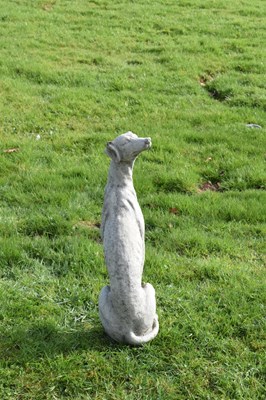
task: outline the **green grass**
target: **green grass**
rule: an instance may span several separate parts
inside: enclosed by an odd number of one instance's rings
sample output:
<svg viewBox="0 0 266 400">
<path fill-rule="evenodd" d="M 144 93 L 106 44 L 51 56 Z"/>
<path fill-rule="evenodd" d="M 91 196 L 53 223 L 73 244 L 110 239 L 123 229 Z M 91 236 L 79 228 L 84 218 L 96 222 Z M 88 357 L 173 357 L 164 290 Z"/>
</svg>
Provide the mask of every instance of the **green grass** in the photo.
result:
<svg viewBox="0 0 266 400">
<path fill-rule="evenodd" d="M 266 230 L 265 159 L 266 83 L 265 63 L 266 13 L 264 0 L 173 1 L 132 1 L 0 0 L 0 323 L 0 397 L 4 400 L 104 399 L 159 400 L 219 399 L 224 400 L 265 400 L 265 236 Z M 156 290 L 160 332 L 155 340 L 138 349 L 114 343 L 103 332 L 98 315 L 98 293 L 108 281 L 99 231 L 101 212 L 109 162 L 103 151 L 107 141 L 128 130 L 153 138 L 153 148 L 138 159 L 135 168 L 135 185 L 146 222 L 146 259 L 143 279 L 152 283 Z M 262 128 L 248 128 L 250 123 L 257 124 Z"/>
</svg>

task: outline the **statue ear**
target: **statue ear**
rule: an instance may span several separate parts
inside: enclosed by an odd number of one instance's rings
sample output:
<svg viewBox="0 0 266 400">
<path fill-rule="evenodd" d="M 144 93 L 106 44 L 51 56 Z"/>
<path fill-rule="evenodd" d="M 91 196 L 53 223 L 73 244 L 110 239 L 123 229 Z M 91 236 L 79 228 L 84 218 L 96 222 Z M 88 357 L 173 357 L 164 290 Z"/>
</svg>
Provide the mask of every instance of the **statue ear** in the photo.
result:
<svg viewBox="0 0 266 400">
<path fill-rule="evenodd" d="M 113 160 L 118 163 L 122 160 L 121 159 L 119 152 L 117 148 L 113 143 L 114 142 L 108 142 L 106 148 L 106 154 Z"/>
</svg>

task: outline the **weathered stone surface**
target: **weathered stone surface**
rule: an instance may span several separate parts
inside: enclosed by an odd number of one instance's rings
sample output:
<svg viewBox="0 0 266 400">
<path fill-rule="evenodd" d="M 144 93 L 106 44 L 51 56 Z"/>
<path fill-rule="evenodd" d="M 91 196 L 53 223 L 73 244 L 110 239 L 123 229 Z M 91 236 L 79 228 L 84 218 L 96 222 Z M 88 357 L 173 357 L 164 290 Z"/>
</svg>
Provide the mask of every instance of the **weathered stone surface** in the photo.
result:
<svg viewBox="0 0 266 400">
<path fill-rule="evenodd" d="M 133 168 L 136 157 L 143 151 L 151 147 L 151 138 L 140 138 L 131 132 L 127 132 L 107 144 L 106 152 L 111 158 L 108 180 L 105 190 L 104 204 L 102 214 L 101 230 L 104 248 L 105 260 L 110 280 L 110 285 L 102 288 L 99 298 L 99 307 L 100 319 L 107 334 L 116 341 L 136 345 L 140 345 L 153 339 L 157 334 L 159 329 L 158 318 L 156 312 L 155 290 L 149 283 L 142 285 L 142 275 L 145 255 L 144 232 L 144 221 L 133 184 Z"/>
</svg>

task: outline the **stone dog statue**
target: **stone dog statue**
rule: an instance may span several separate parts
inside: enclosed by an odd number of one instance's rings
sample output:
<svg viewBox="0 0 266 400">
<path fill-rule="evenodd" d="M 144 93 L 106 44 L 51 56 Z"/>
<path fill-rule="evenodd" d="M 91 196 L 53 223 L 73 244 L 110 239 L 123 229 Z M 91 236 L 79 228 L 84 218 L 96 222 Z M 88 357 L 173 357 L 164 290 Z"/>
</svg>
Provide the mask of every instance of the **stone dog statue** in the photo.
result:
<svg viewBox="0 0 266 400">
<path fill-rule="evenodd" d="M 143 151 L 151 147 L 151 138 L 140 138 L 131 132 L 126 132 L 107 144 L 106 152 L 111 158 L 108 180 L 105 190 L 104 204 L 102 214 L 101 232 L 103 241 L 105 258 L 110 280 L 110 286 L 105 286 L 101 291 L 99 298 L 99 307 L 100 319 L 107 334 L 116 341 L 136 345 L 140 345 L 151 340 L 157 335 L 159 328 L 158 318 L 156 310 L 155 290 L 151 284 L 142 285 L 142 275 L 145 255 L 144 232 L 144 221 L 133 184 L 133 167 L 136 157 Z"/>
</svg>

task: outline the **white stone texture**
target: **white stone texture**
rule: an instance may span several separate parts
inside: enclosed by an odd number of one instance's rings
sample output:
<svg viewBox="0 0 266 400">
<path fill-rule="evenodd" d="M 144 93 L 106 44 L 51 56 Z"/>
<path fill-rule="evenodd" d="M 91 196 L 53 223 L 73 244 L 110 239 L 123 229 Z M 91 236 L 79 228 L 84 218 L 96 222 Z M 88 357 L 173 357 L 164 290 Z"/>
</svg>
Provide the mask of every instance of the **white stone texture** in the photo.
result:
<svg viewBox="0 0 266 400">
<path fill-rule="evenodd" d="M 127 132 L 107 144 L 106 152 L 111 158 L 108 180 L 105 190 L 104 203 L 102 214 L 101 232 L 103 241 L 105 260 L 110 280 L 110 286 L 105 286 L 101 291 L 99 298 L 99 307 L 100 319 L 107 334 L 116 341 L 136 345 L 140 345 L 151 340 L 157 335 L 159 328 L 158 318 L 156 310 L 155 290 L 151 284 L 142 284 L 142 277 L 145 255 L 144 232 L 144 221 L 133 184 L 133 168 L 136 157 L 143 151 L 151 147 L 151 138 L 140 138 L 131 132 Z"/>
</svg>

